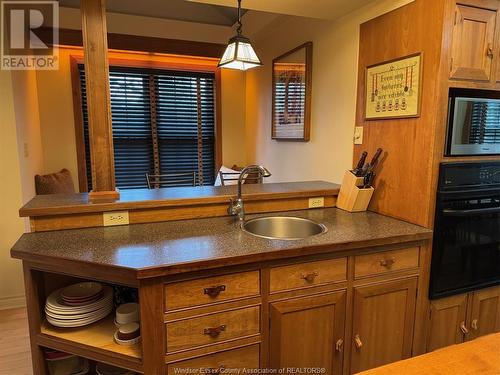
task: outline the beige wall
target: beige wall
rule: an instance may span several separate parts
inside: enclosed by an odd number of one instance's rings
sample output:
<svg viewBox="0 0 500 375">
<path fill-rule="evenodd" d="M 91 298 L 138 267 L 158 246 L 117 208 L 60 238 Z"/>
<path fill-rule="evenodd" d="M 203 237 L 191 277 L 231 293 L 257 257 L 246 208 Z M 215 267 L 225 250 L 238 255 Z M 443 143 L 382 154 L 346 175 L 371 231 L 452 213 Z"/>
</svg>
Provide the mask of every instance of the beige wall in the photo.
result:
<svg viewBox="0 0 500 375">
<path fill-rule="evenodd" d="M 252 70 L 247 73 L 246 88 L 246 135 L 247 161 L 262 164 L 269 168 L 274 175 L 268 181 L 288 181 L 321 179 L 336 182 L 340 182 L 345 169 L 351 167 L 353 150 L 352 142 L 355 119 L 359 25 L 368 20 L 412 1 L 410 0 L 381 0 L 372 2 L 368 5 L 333 22 L 322 21 L 300 18 L 292 18 L 271 29 L 265 29 L 254 43 L 256 49 L 264 63 L 262 68 Z M 310 143 L 276 141 L 271 140 L 271 81 L 272 59 L 307 41 L 313 41 L 312 125 Z M 383 40 L 381 35 L 381 43 L 391 43 Z"/>
<path fill-rule="evenodd" d="M 0 219 L 0 309 L 24 305 L 24 291 L 21 262 L 10 258 L 10 250 L 12 246 L 27 228 L 27 222 L 18 217 L 18 208 L 34 195 L 34 185 L 32 175 L 39 172 L 42 162 L 36 94 L 35 76 L 34 72 L 12 72 L 0 70 L 0 182 L 0 210 L 1 214 Z"/>
</svg>

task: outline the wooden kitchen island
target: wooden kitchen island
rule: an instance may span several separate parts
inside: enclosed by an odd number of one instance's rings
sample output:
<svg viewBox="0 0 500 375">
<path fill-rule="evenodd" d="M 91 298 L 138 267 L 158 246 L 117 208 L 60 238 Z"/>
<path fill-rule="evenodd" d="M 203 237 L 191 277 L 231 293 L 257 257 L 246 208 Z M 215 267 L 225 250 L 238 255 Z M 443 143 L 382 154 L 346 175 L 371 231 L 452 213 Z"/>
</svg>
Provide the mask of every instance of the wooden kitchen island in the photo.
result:
<svg viewBox="0 0 500 375">
<path fill-rule="evenodd" d="M 321 235 L 298 241 L 268 240 L 245 233 L 228 216 L 120 226 L 74 229 L 24 234 L 11 250 L 12 256 L 23 260 L 34 370 L 36 374 L 46 374 L 42 348 L 52 348 L 147 374 L 173 374 L 181 368 L 202 369 L 216 373 L 235 368 L 260 368 L 305 367 L 324 368 L 325 373 L 354 373 L 412 356 L 414 341 L 414 327 L 426 298 L 430 230 L 370 212 L 352 214 L 333 208 L 278 213 L 310 219 L 325 225 L 329 231 Z M 81 280 L 96 280 L 113 285 L 122 285 L 138 289 L 140 307 L 142 342 L 131 347 L 117 345 L 113 340 L 114 324 L 111 316 L 88 326 L 69 329 L 52 327 L 44 318 L 45 297 L 55 289 Z"/>
</svg>

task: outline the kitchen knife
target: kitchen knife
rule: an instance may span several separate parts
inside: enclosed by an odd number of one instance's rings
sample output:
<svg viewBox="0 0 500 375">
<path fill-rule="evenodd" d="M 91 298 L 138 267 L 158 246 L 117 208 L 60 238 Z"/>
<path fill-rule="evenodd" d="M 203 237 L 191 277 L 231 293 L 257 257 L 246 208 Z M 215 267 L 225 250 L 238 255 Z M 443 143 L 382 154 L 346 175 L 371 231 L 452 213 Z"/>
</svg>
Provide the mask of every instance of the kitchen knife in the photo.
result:
<svg viewBox="0 0 500 375">
<path fill-rule="evenodd" d="M 380 148 L 378 148 L 375 154 L 370 162 L 369 170 L 373 170 L 376 166 L 378 163 L 379 158 L 383 150 Z"/>
<path fill-rule="evenodd" d="M 362 155 L 361 156 L 355 169 L 352 171 L 354 175 L 359 176 L 357 177 L 361 176 L 361 173 L 365 164 L 365 161 L 368 154 L 367 151 L 363 151 Z"/>
</svg>

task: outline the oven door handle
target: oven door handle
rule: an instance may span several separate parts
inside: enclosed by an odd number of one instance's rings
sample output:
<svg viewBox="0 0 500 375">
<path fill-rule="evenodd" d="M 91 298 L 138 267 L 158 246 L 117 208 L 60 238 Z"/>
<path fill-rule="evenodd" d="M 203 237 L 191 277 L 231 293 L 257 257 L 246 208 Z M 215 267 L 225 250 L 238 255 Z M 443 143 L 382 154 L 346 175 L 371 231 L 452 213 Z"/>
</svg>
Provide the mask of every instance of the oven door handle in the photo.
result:
<svg viewBox="0 0 500 375">
<path fill-rule="evenodd" d="M 468 216 L 480 214 L 500 213 L 500 207 L 492 207 L 490 208 L 473 209 L 467 210 L 443 209 L 442 211 L 443 215 L 448 216 Z"/>
</svg>

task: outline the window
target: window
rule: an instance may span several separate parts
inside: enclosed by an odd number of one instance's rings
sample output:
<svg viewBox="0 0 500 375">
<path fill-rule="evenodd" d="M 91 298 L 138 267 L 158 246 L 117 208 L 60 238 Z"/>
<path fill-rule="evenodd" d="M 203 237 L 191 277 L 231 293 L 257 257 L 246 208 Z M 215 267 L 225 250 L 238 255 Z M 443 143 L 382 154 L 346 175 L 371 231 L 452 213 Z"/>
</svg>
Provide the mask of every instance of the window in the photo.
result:
<svg viewBox="0 0 500 375">
<path fill-rule="evenodd" d="M 186 72 L 115 67 L 110 67 L 110 86 L 116 184 L 119 189 L 147 188 L 146 173 L 168 175 L 194 173 L 198 185 L 213 185 L 215 174 L 215 73 Z M 86 100 L 85 76 L 83 65 L 79 65 L 79 71 L 86 161 L 87 181 L 89 192 L 92 186 L 90 167 L 89 133 Z M 190 183 L 175 182 L 167 186 L 185 186 Z"/>
</svg>

